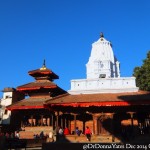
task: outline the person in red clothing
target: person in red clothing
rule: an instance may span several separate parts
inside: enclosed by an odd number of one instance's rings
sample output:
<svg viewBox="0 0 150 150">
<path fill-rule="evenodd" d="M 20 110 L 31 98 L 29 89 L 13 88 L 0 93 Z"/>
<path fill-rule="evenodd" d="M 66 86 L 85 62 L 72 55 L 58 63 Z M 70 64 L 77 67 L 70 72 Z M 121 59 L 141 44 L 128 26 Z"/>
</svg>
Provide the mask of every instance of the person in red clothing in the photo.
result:
<svg viewBox="0 0 150 150">
<path fill-rule="evenodd" d="M 85 134 L 86 136 L 88 141 L 91 141 L 91 133 L 92 135 L 90 128 L 87 126 L 86 125 Z"/>
<path fill-rule="evenodd" d="M 67 126 L 64 130 L 64 135 L 69 135 L 70 133 L 70 132 L 69 130 Z"/>
</svg>

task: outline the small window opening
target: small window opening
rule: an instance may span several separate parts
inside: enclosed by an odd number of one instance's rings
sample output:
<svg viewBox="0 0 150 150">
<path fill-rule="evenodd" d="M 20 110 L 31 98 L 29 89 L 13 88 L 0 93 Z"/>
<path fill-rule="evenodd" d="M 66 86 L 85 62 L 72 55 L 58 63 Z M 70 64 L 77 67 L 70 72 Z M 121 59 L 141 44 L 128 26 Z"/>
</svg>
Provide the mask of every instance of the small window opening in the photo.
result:
<svg viewBox="0 0 150 150">
<path fill-rule="evenodd" d="M 100 73 L 99 78 L 106 78 L 106 74 L 101 74 Z"/>
</svg>

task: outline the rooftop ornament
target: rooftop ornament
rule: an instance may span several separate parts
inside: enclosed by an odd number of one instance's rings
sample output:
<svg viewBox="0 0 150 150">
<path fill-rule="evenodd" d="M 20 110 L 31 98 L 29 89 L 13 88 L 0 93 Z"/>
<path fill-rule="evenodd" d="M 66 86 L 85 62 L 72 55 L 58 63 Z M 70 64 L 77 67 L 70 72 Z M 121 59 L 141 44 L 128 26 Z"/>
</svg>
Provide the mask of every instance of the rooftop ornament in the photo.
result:
<svg viewBox="0 0 150 150">
<path fill-rule="evenodd" d="M 43 66 L 39 69 L 42 70 L 46 70 L 45 58 L 43 64 Z"/>
<path fill-rule="evenodd" d="M 102 31 L 100 34 L 100 38 L 102 42 L 104 37 L 103 33 Z"/>
</svg>

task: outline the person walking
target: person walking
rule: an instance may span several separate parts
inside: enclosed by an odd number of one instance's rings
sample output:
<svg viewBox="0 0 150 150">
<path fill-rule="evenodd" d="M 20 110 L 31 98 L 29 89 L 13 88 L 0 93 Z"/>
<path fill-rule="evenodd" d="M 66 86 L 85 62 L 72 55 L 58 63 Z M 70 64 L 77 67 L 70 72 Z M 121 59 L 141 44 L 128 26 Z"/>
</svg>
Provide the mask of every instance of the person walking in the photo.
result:
<svg viewBox="0 0 150 150">
<path fill-rule="evenodd" d="M 86 125 L 85 134 L 88 141 L 91 141 L 91 133 L 92 135 L 90 128 L 87 126 Z"/>
</svg>

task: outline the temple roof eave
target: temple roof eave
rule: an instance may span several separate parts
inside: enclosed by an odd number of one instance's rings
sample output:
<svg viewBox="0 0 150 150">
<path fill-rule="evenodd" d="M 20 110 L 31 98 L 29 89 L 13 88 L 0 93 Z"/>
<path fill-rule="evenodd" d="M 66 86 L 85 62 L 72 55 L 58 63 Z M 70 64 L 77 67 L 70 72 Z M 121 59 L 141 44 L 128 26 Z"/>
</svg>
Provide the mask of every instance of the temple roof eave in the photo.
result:
<svg viewBox="0 0 150 150">
<path fill-rule="evenodd" d="M 150 105 L 150 93 L 148 92 L 134 92 L 132 93 L 121 93 L 109 94 L 111 93 L 105 94 L 86 94 L 72 95 L 68 94 L 57 97 L 56 97 L 53 99 L 46 101 L 45 101 L 44 105 L 55 106 L 67 106 L 80 107 L 97 106 L 122 106 L 139 105 Z"/>
<path fill-rule="evenodd" d="M 34 90 L 32 91 L 37 90 L 38 90 L 42 88 L 45 89 L 52 89 L 58 87 L 56 86 L 42 86 L 44 87 L 38 86 L 40 87 L 28 87 L 22 88 L 24 87 L 20 88 L 17 88 L 17 91 L 29 91 Z"/>
<path fill-rule="evenodd" d="M 124 101 L 125 102 L 121 101 L 115 101 L 109 102 L 105 101 L 107 102 L 94 102 L 88 103 L 90 102 L 86 103 L 86 102 L 84 103 L 80 102 L 82 103 L 63 103 L 49 104 L 51 108 L 52 107 L 56 107 L 54 106 L 58 107 L 56 106 L 63 107 L 112 107 L 116 106 L 114 107 L 125 106 L 135 106 L 142 105 L 140 106 L 145 105 L 150 105 L 150 101 L 139 102 L 135 101 L 130 102 Z"/>
<path fill-rule="evenodd" d="M 36 82 L 31 82 L 17 87 L 18 92 L 19 91 L 23 91 L 26 90 L 24 91 L 29 90 L 37 90 L 43 88 L 48 89 L 49 87 L 49 89 L 53 88 L 57 88 L 58 86 L 54 83 L 50 81 L 39 82 L 35 81 Z"/>
<path fill-rule="evenodd" d="M 12 111 L 13 110 L 20 110 L 33 109 L 41 109 L 46 108 L 42 105 L 37 105 L 39 106 L 16 106 L 8 107 L 7 109 Z"/>
<path fill-rule="evenodd" d="M 51 77 L 53 78 L 51 79 L 59 79 L 59 76 L 57 75 L 49 69 L 46 68 L 45 70 L 36 69 L 36 70 L 29 71 L 28 74 L 34 77 L 36 77 L 42 75 L 47 75 Z"/>
<path fill-rule="evenodd" d="M 11 110 L 20 109 L 27 109 L 46 108 L 65 107 L 101 107 L 126 106 L 138 106 L 149 105 L 150 107 L 150 93 L 148 92 L 144 92 L 138 91 L 140 92 L 126 93 L 117 93 L 109 94 L 111 93 L 105 94 L 88 94 L 72 95 L 68 93 L 62 94 L 58 96 L 54 97 L 37 97 L 32 98 L 24 99 L 9 106 L 7 108 Z"/>
<path fill-rule="evenodd" d="M 47 107 L 45 105 L 44 107 L 44 102 L 52 98 L 50 97 L 46 96 L 48 97 L 34 97 L 30 98 L 32 97 L 24 99 L 16 102 L 11 105 L 7 106 L 7 109 L 9 110 L 13 110 L 28 109 L 42 109 Z"/>
</svg>

